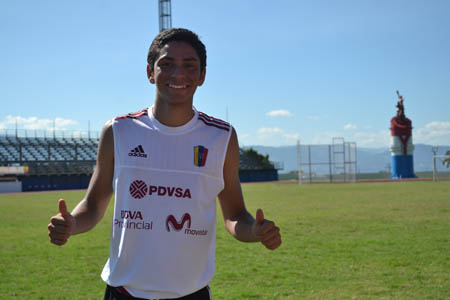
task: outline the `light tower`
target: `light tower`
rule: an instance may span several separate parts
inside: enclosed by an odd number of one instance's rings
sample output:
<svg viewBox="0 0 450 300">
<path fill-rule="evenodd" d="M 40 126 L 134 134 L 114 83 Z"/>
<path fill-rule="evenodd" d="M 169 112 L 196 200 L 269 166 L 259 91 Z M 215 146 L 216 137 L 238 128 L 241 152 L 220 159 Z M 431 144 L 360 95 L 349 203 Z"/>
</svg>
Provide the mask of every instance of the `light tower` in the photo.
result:
<svg viewBox="0 0 450 300">
<path fill-rule="evenodd" d="M 159 0 L 159 28 L 160 32 L 164 30 L 168 29 L 172 27 L 171 14 L 171 1 L 169 0 Z"/>
<path fill-rule="evenodd" d="M 415 178 L 413 163 L 413 156 L 414 146 L 412 142 L 412 121 L 405 116 L 403 101 L 403 98 L 397 90 L 397 95 L 399 99 L 397 106 L 397 115 L 391 119 L 391 142 L 390 149 L 392 157 L 392 179 Z"/>
</svg>

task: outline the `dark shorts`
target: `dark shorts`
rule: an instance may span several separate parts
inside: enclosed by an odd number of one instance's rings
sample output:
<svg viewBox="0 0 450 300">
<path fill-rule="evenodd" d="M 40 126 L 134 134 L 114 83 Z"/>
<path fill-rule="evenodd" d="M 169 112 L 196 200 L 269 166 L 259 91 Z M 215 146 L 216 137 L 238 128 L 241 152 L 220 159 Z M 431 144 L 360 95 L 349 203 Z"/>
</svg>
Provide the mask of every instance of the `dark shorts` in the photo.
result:
<svg viewBox="0 0 450 300">
<path fill-rule="evenodd" d="M 127 295 L 122 292 L 117 288 L 107 285 L 105 293 L 104 300 L 146 300 L 148 299 L 138 298 L 134 297 L 130 295 Z M 178 298 L 171 299 L 174 300 L 211 300 L 209 288 L 209 286 L 207 286 L 189 295 L 188 295 Z M 163 299 L 158 299 L 161 300 L 165 300 Z"/>
</svg>

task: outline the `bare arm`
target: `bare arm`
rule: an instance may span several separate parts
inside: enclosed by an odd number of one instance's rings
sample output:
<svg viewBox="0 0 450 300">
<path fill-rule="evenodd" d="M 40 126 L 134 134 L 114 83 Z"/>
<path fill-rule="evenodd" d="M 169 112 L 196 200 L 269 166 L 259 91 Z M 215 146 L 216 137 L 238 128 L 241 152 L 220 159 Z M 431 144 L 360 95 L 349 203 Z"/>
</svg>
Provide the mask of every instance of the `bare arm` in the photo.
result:
<svg viewBox="0 0 450 300">
<path fill-rule="evenodd" d="M 219 195 L 219 201 L 221 206 L 226 229 L 233 236 L 237 239 L 244 242 L 256 242 L 260 241 L 269 249 L 273 250 L 280 246 L 281 242 L 281 237 L 279 228 L 271 221 L 265 219 L 262 210 L 257 210 L 256 219 L 246 210 L 239 179 L 239 150 L 236 132 L 233 130 L 228 147 L 223 171 L 225 184 L 224 188 Z"/>
<path fill-rule="evenodd" d="M 74 209 L 71 214 L 67 210 L 64 199 L 59 200 L 59 214 L 51 218 L 51 222 L 48 226 L 51 242 L 58 245 L 62 245 L 66 243 L 68 238 L 72 235 L 85 232 L 93 228 L 103 217 L 112 195 L 113 191 L 112 187 L 114 170 L 114 140 L 112 128 L 112 123 L 108 122 L 103 128 L 98 147 L 97 160 L 97 164 L 91 179 L 86 195 Z"/>
</svg>

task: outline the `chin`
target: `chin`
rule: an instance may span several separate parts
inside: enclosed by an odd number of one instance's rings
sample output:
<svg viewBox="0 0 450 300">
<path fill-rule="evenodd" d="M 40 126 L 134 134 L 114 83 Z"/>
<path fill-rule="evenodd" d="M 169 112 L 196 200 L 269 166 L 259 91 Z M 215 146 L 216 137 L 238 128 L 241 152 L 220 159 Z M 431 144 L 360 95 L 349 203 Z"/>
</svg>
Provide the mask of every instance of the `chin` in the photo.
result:
<svg viewBox="0 0 450 300">
<path fill-rule="evenodd" d="M 173 98 L 168 101 L 167 101 L 169 105 L 192 105 L 192 98 L 188 99 L 184 98 Z"/>
</svg>

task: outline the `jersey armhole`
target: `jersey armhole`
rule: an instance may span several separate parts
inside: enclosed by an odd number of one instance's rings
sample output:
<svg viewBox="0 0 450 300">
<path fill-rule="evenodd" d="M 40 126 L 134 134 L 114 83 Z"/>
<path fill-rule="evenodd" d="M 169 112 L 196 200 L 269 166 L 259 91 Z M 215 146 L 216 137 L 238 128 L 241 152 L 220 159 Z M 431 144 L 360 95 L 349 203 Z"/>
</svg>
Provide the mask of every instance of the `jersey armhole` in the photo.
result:
<svg viewBox="0 0 450 300">
<path fill-rule="evenodd" d="M 115 181 L 120 163 L 119 158 L 120 160 L 120 155 L 119 138 L 119 134 L 117 133 L 118 127 L 117 129 L 118 124 L 116 124 L 120 121 L 113 119 L 112 126 L 113 133 L 114 147 L 113 152 L 114 150 L 114 167 L 113 184 L 113 188 L 115 191 Z"/>
<path fill-rule="evenodd" d="M 222 189 L 223 189 L 225 185 L 223 173 L 224 167 L 225 162 L 228 150 L 230 140 L 232 132 L 233 132 L 233 128 L 230 124 L 230 129 L 227 133 L 226 141 L 224 149 L 223 156 L 221 162 L 221 166 L 220 170 L 221 170 L 220 174 L 220 178 L 222 185 Z"/>
</svg>

